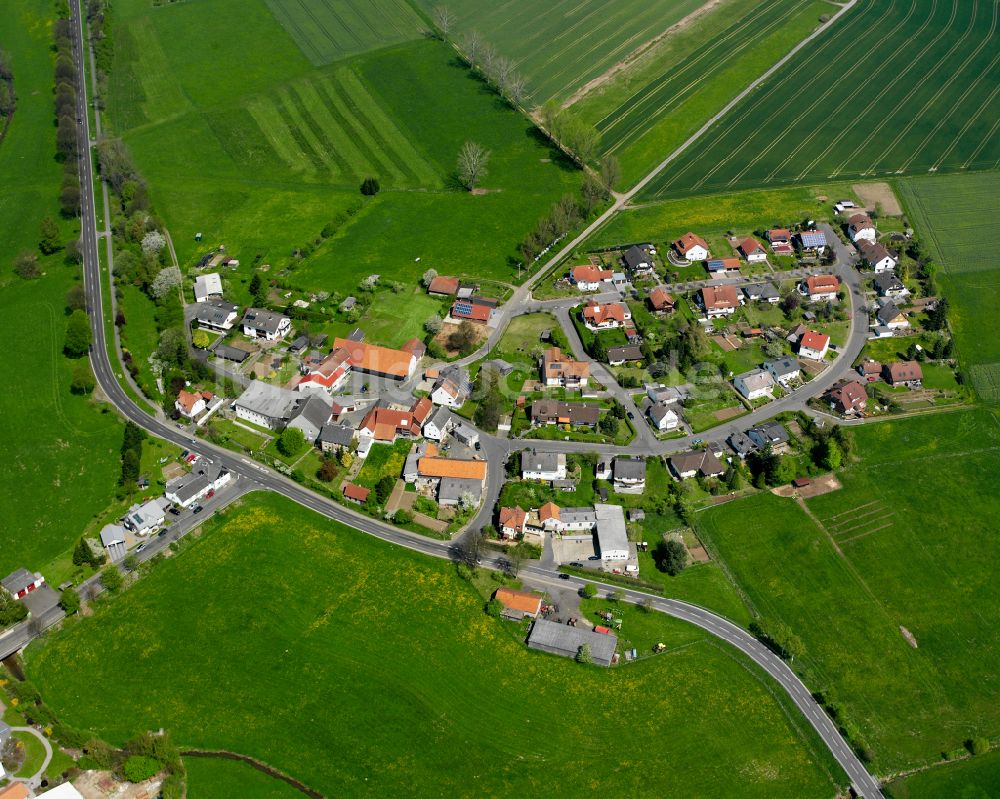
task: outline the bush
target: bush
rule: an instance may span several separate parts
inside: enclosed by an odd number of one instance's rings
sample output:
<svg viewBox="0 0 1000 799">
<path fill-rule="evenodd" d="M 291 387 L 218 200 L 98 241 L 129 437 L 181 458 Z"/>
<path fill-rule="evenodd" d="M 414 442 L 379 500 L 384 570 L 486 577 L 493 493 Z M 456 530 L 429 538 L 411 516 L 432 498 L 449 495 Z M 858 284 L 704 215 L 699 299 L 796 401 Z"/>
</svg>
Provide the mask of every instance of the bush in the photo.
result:
<svg viewBox="0 0 1000 799">
<path fill-rule="evenodd" d="M 498 599 L 492 598 L 485 604 L 485 611 L 490 617 L 499 618 L 503 610 L 503 605 Z"/>
<path fill-rule="evenodd" d="M 37 279 L 41 274 L 37 257 L 34 253 L 27 251 L 22 251 L 15 257 L 14 264 L 14 270 L 17 275 L 23 279 Z"/>
<path fill-rule="evenodd" d="M 86 395 L 91 393 L 94 389 L 96 385 L 95 378 L 87 362 L 80 362 L 74 369 L 71 382 L 70 389 L 73 394 L 80 395 Z"/>
<path fill-rule="evenodd" d="M 411 512 L 405 509 L 400 509 L 395 512 L 393 519 L 394 523 L 400 525 L 407 524 L 413 521 L 413 516 Z"/>
<path fill-rule="evenodd" d="M 286 456 L 291 456 L 299 452 L 303 447 L 305 443 L 305 437 L 301 429 L 288 427 L 282 432 L 278 439 L 277 446 L 279 452 Z"/>
<path fill-rule="evenodd" d="M 78 612 L 81 606 L 81 601 L 79 596 L 71 586 L 61 592 L 59 603 L 63 608 L 67 615 L 72 615 Z"/>
<path fill-rule="evenodd" d="M 596 587 L 590 583 L 586 583 L 582 588 L 580 592 L 583 597 L 588 599 L 592 599 L 597 595 L 598 591 Z"/>
<path fill-rule="evenodd" d="M 71 313 L 67 323 L 64 351 L 66 355 L 72 358 L 79 358 L 88 353 L 91 343 L 91 333 L 89 316 L 85 311 L 76 310 Z"/>
<path fill-rule="evenodd" d="M 150 757 L 139 755 L 133 755 L 128 758 L 123 765 L 122 772 L 126 780 L 135 783 L 142 782 L 156 775 L 162 768 L 160 762 Z"/>
<path fill-rule="evenodd" d="M 990 741 L 985 737 L 977 737 L 966 742 L 966 747 L 971 754 L 975 756 L 985 754 L 990 751 Z"/>
<path fill-rule="evenodd" d="M 373 177 L 366 177 L 361 185 L 360 192 L 366 196 L 375 196 L 380 190 L 380 185 L 378 180 Z"/>
<path fill-rule="evenodd" d="M 111 593 L 115 593 L 122 589 L 124 582 L 124 578 L 116 566 L 109 566 L 101 572 L 100 581 L 103 586 Z"/>
</svg>

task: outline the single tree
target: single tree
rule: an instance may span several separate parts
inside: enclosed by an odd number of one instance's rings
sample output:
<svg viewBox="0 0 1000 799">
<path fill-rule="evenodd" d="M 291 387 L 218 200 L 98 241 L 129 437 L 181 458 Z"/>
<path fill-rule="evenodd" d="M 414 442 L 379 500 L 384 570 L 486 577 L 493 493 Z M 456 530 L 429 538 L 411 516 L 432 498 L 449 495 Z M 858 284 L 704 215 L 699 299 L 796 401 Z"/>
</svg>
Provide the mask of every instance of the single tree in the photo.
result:
<svg viewBox="0 0 1000 799">
<path fill-rule="evenodd" d="M 477 143 L 468 141 L 463 144 L 458 156 L 457 167 L 458 177 L 462 185 L 470 192 L 474 190 L 486 175 L 490 152 Z"/>
<path fill-rule="evenodd" d="M 581 596 L 587 599 L 595 598 L 598 592 L 597 589 L 593 584 L 588 582 L 581 588 L 580 592 Z"/>
<path fill-rule="evenodd" d="M 615 186 L 619 181 L 621 177 L 621 171 L 620 164 L 616 156 L 612 155 L 608 155 L 601 161 L 600 168 L 600 179 L 607 192 L 613 192 Z"/>
<path fill-rule="evenodd" d="M 121 573 L 116 566 L 110 565 L 101 572 L 100 581 L 106 590 L 112 593 L 118 592 L 124 586 L 124 579 Z"/>
<path fill-rule="evenodd" d="M 442 39 L 446 41 L 449 37 L 455 23 L 455 16 L 451 10 L 446 6 L 442 4 L 434 7 L 433 12 L 433 17 L 434 23 Z"/>
<path fill-rule="evenodd" d="M 448 344 L 450 349 L 459 351 L 464 354 L 473 347 L 478 336 L 478 330 L 469 320 L 464 320 L 459 326 L 448 338 Z"/>
<path fill-rule="evenodd" d="M 124 568 L 129 572 L 134 572 L 139 568 L 140 562 L 137 554 L 133 552 L 126 556 L 123 562 Z"/>
<path fill-rule="evenodd" d="M 15 600 L 4 591 L 0 591 L 0 629 L 5 628 L 24 620 L 27 616 L 28 612 L 26 608 L 22 603 Z"/>
<path fill-rule="evenodd" d="M 366 196 L 375 196 L 380 190 L 380 184 L 377 178 L 369 176 L 364 179 L 360 188 L 361 193 Z"/>
<path fill-rule="evenodd" d="M 88 362 L 82 360 L 74 369 L 72 376 L 70 387 L 71 393 L 79 395 L 86 395 L 91 393 L 96 386 L 96 382 Z"/>
<path fill-rule="evenodd" d="M 682 542 L 675 539 L 670 539 L 657 543 L 653 553 L 653 558 L 658 569 L 672 576 L 679 573 L 687 566 L 687 551 Z"/>
<path fill-rule="evenodd" d="M 396 484 L 396 478 L 389 475 L 384 475 L 376 484 L 375 489 L 375 493 L 378 504 L 383 505 L 389 498 Z"/>
<path fill-rule="evenodd" d="M 211 344 L 211 338 L 207 331 L 200 329 L 193 331 L 192 338 L 192 342 L 194 346 L 200 349 L 205 349 Z"/>
<path fill-rule="evenodd" d="M 161 232 L 154 230 L 146 233 L 143 237 L 141 243 L 141 249 L 144 255 L 158 255 L 162 252 L 166 245 L 166 238 Z"/>
<path fill-rule="evenodd" d="M 23 279 L 37 279 L 41 274 L 36 254 L 29 251 L 22 251 L 14 258 L 14 270 L 17 275 Z"/>
<path fill-rule="evenodd" d="M 320 481 L 329 483 L 334 481 L 339 471 L 336 461 L 333 457 L 328 456 L 323 459 L 317 473 L 317 477 Z"/>
<path fill-rule="evenodd" d="M 150 295 L 157 300 L 162 300 L 172 293 L 181 285 L 182 277 L 179 267 L 167 267 L 159 272 L 150 287 Z"/>
<path fill-rule="evenodd" d="M 260 273 L 255 272 L 252 277 L 248 287 L 248 290 L 256 306 L 263 305 L 266 301 L 267 290 L 263 283 Z"/>
<path fill-rule="evenodd" d="M 71 587 L 63 590 L 60 595 L 59 603 L 68 616 L 72 616 L 80 610 L 81 604 L 81 600 L 79 594 Z"/>
<path fill-rule="evenodd" d="M 593 662 L 590 644 L 584 643 L 579 648 L 575 659 L 578 663 L 589 664 Z"/>
<path fill-rule="evenodd" d="M 608 597 L 613 601 L 619 604 L 624 601 L 625 595 L 624 590 L 620 589 L 617 589 Z"/>
<path fill-rule="evenodd" d="M 423 273 L 421 280 L 422 284 L 425 288 L 429 287 L 432 282 L 438 275 L 437 271 L 431 267 Z"/>
<path fill-rule="evenodd" d="M 43 254 L 48 255 L 57 251 L 61 248 L 62 244 L 58 225 L 51 216 L 46 216 L 41 220 L 40 229 L 39 248 Z"/>
<path fill-rule="evenodd" d="M 91 335 L 90 318 L 84 310 L 75 310 L 70 314 L 67 324 L 64 348 L 65 354 L 72 358 L 80 358 L 89 351 L 92 339 Z"/>
<path fill-rule="evenodd" d="M 291 456 L 296 454 L 302 449 L 305 444 L 305 436 L 301 429 L 293 427 L 286 427 L 279 436 L 277 443 L 277 448 L 282 455 Z"/>
<path fill-rule="evenodd" d="M 504 608 L 502 603 L 497 598 L 491 598 L 485 605 L 485 610 L 486 614 L 494 618 L 499 618 Z"/>
<path fill-rule="evenodd" d="M 68 291 L 66 295 L 66 307 L 70 312 L 78 310 L 86 311 L 87 303 L 86 294 L 83 285 L 78 283 L 73 285 Z"/>
</svg>

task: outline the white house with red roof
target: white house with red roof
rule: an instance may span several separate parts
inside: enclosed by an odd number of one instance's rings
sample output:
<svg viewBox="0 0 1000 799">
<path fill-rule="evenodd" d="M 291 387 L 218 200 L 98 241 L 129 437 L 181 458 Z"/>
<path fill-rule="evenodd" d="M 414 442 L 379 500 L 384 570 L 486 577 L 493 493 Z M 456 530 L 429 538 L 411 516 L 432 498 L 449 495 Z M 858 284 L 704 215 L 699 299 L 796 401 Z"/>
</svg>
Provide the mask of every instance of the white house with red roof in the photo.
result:
<svg viewBox="0 0 1000 799">
<path fill-rule="evenodd" d="M 632 316 L 629 307 L 622 303 L 607 303 L 602 305 L 591 300 L 582 312 L 582 317 L 587 328 L 591 330 L 613 329 L 624 326 L 625 322 L 631 320 Z"/>
<path fill-rule="evenodd" d="M 799 343 L 799 357 L 815 360 L 823 360 L 828 352 L 830 340 L 829 336 L 812 330 L 807 330 L 802 336 Z"/>
<path fill-rule="evenodd" d="M 198 392 L 189 392 L 183 389 L 178 394 L 175 404 L 176 410 L 183 416 L 189 419 L 193 419 L 206 409 L 206 400 L 202 393 Z"/>
<path fill-rule="evenodd" d="M 877 231 L 874 223 L 867 214 L 860 213 L 850 217 L 847 230 L 852 242 L 857 243 L 861 240 L 865 239 L 873 243 L 877 240 Z"/>
<path fill-rule="evenodd" d="M 749 237 L 742 240 L 738 246 L 738 250 L 741 256 L 749 263 L 758 263 L 767 261 L 767 254 L 763 246 L 753 237 Z"/>
<path fill-rule="evenodd" d="M 580 291 L 594 291 L 604 288 L 610 288 L 612 283 L 613 271 L 599 269 L 591 265 L 581 265 L 571 268 L 569 275 L 570 282 L 576 286 Z"/>
<path fill-rule="evenodd" d="M 810 302 L 833 301 L 837 299 L 837 294 L 840 287 L 840 280 L 834 275 L 810 275 L 800 287 L 800 292 L 808 298 Z"/>
<path fill-rule="evenodd" d="M 692 232 L 688 232 L 673 242 L 671 246 L 680 257 L 689 261 L 702 261 L 708 259 L 710 254 L 707 242 L 702 238 Z"/>
</svg>

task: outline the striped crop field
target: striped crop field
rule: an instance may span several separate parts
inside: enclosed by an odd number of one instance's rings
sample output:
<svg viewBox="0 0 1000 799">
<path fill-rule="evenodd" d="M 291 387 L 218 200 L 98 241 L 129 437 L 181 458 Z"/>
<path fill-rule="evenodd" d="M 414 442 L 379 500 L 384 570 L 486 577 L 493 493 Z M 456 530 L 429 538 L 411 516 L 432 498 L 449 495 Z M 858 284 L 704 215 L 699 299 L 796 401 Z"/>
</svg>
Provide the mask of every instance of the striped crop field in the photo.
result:
<svg viewBox="0 0 1000 799">
<path fill-rule="evenodd" d="M 491 2 L 480 0 L 452 0 L 446 4 L 455 13 L 458 38 L 466 31 L 475 30 L 501 54 L 515 61 L 520 72 L 528 81 L 533 104 L 542 104 L 550 99 L 562 100 L 621 61 L 629 57 L 641 46 L 665 32 L 688 14 L 704 4 L 704 0 L 549 0 L 542 5 L 535 0 L 511 0 Z M 440 0 L 417 0 L 430 13 Z"/>
<path fill-rule="evenodd" d="M 703 89 L 705 83 L 724 70 L 743 53 L 754 50 L 772 32 L 787 25 L 788 17 L 809 4 L 809 0 L 768 0 L 750 9 L 678 63 L 669 64 L 663 73 L 637 90 L 597 121 L 596 126 L 601 135 L 602 151 L 616 154 L 651 130 L 651 122 L 672 113 L 687 100 Z"/>
<path fill-rule="evenodd" d="M 923 177 L 899 182 L 899 191 L 911 223 L 943 271 L 938 280 L 950 303 L 949 317 L 962 364 L 978 395 L 988 402 L 1000 402 L 1000 343 L 995 335 L 983 335 L 995 328 L 996 309 L 1000 301 L 1000 267 L 994 254 L 1000 249 L 1000 230 L 995 223 L 1000 214 L 1000 173 L 990 172 Z"/>
<path fill-rule="evenodd" d="M 878 176 L 995 168 L 1000 165 L 1000 4 L 995 0 L 859 0 L 843 17 L 748 96 L 643 192 L 647 198 Z"/>
<path fill-rule="evenodd" d="M 353 185 L 366 175 L 377 175 L 386 185 L 437 187 L 443 182 L 435 170 L 417 151 L 371 94 L 352 68 L 343 68 L 297 80 L 249 100 L 247 106 L 249 114 L 278 158 L 292 172 L 306 179 L 338 184 Z"/>
<path fill-rule="evenodd" d="M 418 38 L 427 27 L 406 0 L 265 0 L 268 7 L 311 63 L 318 66 L 328 64 L 336 60 L 377 48 Z"/>
</svg>

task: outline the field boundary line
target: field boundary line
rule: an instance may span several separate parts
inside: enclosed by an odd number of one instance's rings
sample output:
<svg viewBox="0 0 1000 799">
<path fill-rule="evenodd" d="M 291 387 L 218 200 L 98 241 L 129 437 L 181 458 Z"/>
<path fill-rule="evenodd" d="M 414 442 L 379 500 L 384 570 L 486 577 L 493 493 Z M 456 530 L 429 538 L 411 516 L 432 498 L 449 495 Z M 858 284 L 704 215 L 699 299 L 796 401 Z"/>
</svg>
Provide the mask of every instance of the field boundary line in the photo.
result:
<svg viewBox="0 0 1000 799">
<path fill-rule="evenodd" d="M 836 530 L 833 534 L 838 537 L 838 541 L 842 543 L 849 539 L 845 539 L 841 537 L 845 534 L 850 533 L 868 526 L 873 522 L 877 522 L 878 518 L 872 518 L 872 514 L 868 514 L 861 523 L 854 526 Z M 895 511 L 889 511 L 884 518 L 891 518 L 895 516 Z M 888 522 L 888 524 L 892 524 L 892 522 Z"/>
</svg>

